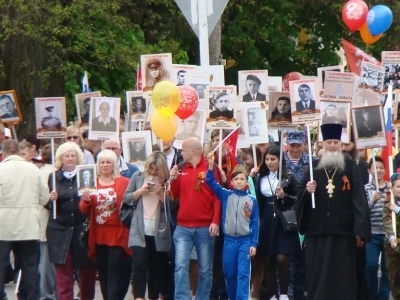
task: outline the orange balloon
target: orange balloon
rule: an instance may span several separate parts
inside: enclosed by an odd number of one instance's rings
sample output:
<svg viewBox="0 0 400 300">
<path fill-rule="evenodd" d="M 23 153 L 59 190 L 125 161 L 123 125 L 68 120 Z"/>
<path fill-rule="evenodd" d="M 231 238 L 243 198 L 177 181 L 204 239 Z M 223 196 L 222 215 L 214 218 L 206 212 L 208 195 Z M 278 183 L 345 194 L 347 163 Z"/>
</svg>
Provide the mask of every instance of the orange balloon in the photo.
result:
<svg viewBox="0 0 400 300">
<path fill-rule="evenodd" d="M 176 134 L 178 127 L 177 119 L 175 115 L 173 115 L 169 117 L 165 117 L 161 115 L 159 111 L 155 110 L 154 110 L 151 117 L 150 124 L 151 125 L 151 129 L 157 137 L 166 142 L 172 141 Z"/>
<path fill-rule="evenodd" d="M 360 35 L 362 39 L 365 43 L 366 45 L 370 45 L 374 43 L 379 40 L 382 36 L 382 34 L 377 35 L 375 36 L 371 34 L 369 30 L 366 22 L 360 29 Z"/>
</svg>

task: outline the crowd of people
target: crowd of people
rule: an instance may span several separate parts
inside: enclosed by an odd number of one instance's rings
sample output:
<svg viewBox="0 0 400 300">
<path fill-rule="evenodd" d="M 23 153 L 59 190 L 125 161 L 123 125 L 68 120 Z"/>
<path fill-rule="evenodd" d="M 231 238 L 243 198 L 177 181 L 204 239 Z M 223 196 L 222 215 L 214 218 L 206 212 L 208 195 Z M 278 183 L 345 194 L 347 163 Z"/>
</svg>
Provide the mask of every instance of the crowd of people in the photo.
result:
<svg viewBox="0 0 400 300">
<path fill-rule="evenodd" d="M 210 142 L 203 146 L 195 136 L 185 139 L 180 150 L 172 146 L 173 142 L 161 142 L 146 159 L 142 170 L 124 160 L 120 140 L 92 141 L 80 127 L 69 126 L 66 139 L 57 141 L 54 154 L 48 141 L 36 139 L 35 135 L 27 135 L 19 142 L 12 138 L 4 125 L 0 124 L 1 163 L 0 170 L 0 284 L 0 295 L 7 299 L 3 286 L 16 278 L 14 271 L 20 270 L 18 299 L 94 300 L 95 286 L 99 280 L 103 300 L 124 300 L 130 288 L 134 299 L 221 300 L 275 299 L 314 300 L 389 300 L 390 292 L 394 300 L 400 299 L 400 273 L 397 263 L 400 258 L 393 221 L 397 219 L 396 230 L 400 230 L 399 218 L 391 216 L 400 214 L 400 174 L 394 173 L 388 183 L 383 179 L 388 167 L 381 157 L 366 157 L 354 148 L 354 143 L 341 144 L 342 124 L 321 124 L 322 141 L 311 158 L 308 154 L 306 135 L 303 131 L 287 131 L 283 150 L 269 135 L 269 143 L 256 145 L 255 158 L 251 149 L 238 149 L 236 161 L 231 162 L 226 148 L 222 146 L 222 165 L 218 166 L 218 151 L 213 151 L 220 141 L 219 131 L 212 132 Z M 86 188 L 79 192 L 77 165 L 96 164 L 95 192 Z M 129 212 L 129 224 L 121 222 L 123 208 Z M 395 203 L 388 201 L 390 193 L 394 195 Z M 78 294 L 73 293 L 76 281 L 79 288 Z M 298 225 L 291 220 L 294 215 Z"/>
</svg>

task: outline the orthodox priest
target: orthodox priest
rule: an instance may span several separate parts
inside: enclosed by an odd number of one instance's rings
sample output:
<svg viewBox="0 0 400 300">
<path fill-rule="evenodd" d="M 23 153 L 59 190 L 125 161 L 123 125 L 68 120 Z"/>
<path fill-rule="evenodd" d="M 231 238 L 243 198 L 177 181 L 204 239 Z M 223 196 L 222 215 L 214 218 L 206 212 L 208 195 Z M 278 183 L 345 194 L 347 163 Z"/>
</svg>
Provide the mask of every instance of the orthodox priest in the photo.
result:
<svg viewBox="0 0 400 300">
<path fill-rule="evenodd" d="M 369 209 L 365 196 L 363 184 L 360 180 L 360 174 L 356 162 L 345 158 L 341 150 L 341 144 L 342 124 L 322 124 L 321 131 L 323 139 L 324 153 L 321 158 L 313 167 L 313 181 L 310 180 L 310 172 L 306 172 L 299 183 L 299 192 L 295 207 L 300 233 L 305 235 L 305 251 L 307 300 L 352 300 L 357 299 L 357 281 L 356 248 L 363 246 L 364 242 L 370 239 Z M 315 194 L 315 208 L 312 208 L 311 193 Z"/>
</svg>

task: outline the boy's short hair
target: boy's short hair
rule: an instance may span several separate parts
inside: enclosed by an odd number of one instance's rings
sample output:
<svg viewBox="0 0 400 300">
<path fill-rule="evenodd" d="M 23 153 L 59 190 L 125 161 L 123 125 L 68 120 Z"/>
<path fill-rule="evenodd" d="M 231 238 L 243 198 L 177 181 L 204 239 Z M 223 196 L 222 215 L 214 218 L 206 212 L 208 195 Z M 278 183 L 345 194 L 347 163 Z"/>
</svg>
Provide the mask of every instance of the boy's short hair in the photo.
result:
<svg viewBox="0 0 400 300">
<path fill-rule="evenodd" d="M 245 174 L 247 178 L 248 174 L 245 167 L 243 165 L 239 164 L 235 166 L 231 175 L 231 179 L 235 178 L 237 175 L 241 174 Z"/>
<path fill-rule="evenodd" d="M 374 160 L 372 157 L 370 160 L 368 164 L 368 169 L 371 169 L 372 165 L 374 161 L 375 158 L 375 162 L 381 162 L 384 166 L 386 168 L 384 160 L 379 156 L 375 156 Z"/>
</svg>

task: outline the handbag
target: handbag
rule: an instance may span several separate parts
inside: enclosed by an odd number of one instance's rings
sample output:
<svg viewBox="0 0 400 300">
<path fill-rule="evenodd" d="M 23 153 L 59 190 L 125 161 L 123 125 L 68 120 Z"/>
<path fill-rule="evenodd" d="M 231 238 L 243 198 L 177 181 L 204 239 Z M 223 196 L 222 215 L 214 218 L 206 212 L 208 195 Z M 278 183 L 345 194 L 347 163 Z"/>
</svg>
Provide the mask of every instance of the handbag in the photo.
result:
<svg viewBox="0 0 400 300">
<path fill-rule="evenodd" d="M 89 218 L 87 218 L 84 223 L 81 224 L 79 228 L 79 241 L 82 247 L 87 248 L 88 246 L 88 240 L 90 227 L 89 222 Z"/>
<path fill-rule="evenodd" d="M 119 214 L 119 218 L 122 224 L 126 227 L 130 228 L 134 210 L 136 209 L 137 205 L 137 201 L 134 201 L 133 205 L 130 205 L 124 202 L 121 203 L 120 211 Z"/>
<path fill-rule="evenodd" d="M 285 232 L 298 232 L 296 215 L 295 210 L 291 208 L 291 209 L 282 212 L 280 211 L 275 212 L 280 219 L 281 221 L 281 223 Z"/>
</svg>

